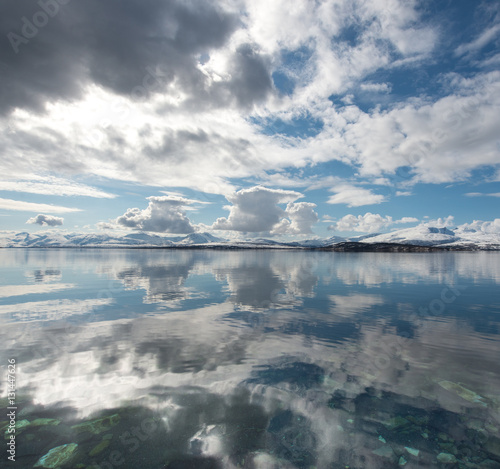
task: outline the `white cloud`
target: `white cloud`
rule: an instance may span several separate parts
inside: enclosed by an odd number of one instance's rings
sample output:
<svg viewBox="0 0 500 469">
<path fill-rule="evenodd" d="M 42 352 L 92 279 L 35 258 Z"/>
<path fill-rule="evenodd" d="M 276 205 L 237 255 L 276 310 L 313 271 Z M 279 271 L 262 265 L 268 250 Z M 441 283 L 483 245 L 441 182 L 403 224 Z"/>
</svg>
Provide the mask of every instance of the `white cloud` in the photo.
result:
<svg viewBox="0 0 500 469">
<path fill-rule="evenodd" d="M 390 93 L 392 89 L 391 85 L 387 83 L 378 83 L 366 82 L 368 83 L 363 83 L 360 85 L 360 89 L 364 91 L 376 93 Z"/>
<path fill-rule="evenodd" d="M 445 227 L 450 228 L 455 226 L 454 220 L 454 216 L 450 215 L 446 216 L 448 217 L 442 218 L 440 217 L 436 219 L 429 219 L 422 223 L 423 226 L 436 227 Z"/>
<path fill-rule="evenodd" d="M 29 179 L 19 180 L 6 180 L 0 181 L 1 190 L 32 193 L 47 195 L 70 196 L 82 196 L 98 198 L 114 198 L 117 196 L 90 186 L 74 182 L 58 177 L 46 177 L 34 175 Z"/>
<path fill-rule="evenodd" d="M 410 191 L 396 191 L 395 195 L 398 196 L 411 196 L 412 194 L 412 192 Z"/>
<path fill-rule="evenodd" d="M 485 233 L 496 233 L 500 234 L 500 218 L 497 218 L 491 221 L 485 221 L 475 220 L 471 223 L 467 223 L 462 225 L 459 225 L 458 228 L 465 231 L 468 230 L 474 230 L 479 231 Z"/>
<path fill-rule="evenodd" d="M 327 139 L 339 141 L 335 134 L 345 129 L 343 143 L 347 148 L 350 162 L 359 165 L 361 177 L 396 173 L 399 167 L 410 167 L 410 172 L 405 179 L 414 182 L 435 183 L 452 182 L 466 179 L 473 169 L 483 166 L 496 166 L 499 160 L 498 139 L 500 132 L 500 122 L 496 117 L 500 103 L 500 72 L 494 71 L 467 79 L 455 74 L 446 77 L 449 95 L 433 101 L 417 98 L 385 111 L 376 110 L 366 114 L 355 108 L 340 110 L 340 115 L 345 115 L 345 119 L 332 129 Z M 331 113 L 325 118 L 333 119 Z"/>
<path fill-rule="evenodd" d="M 243 232 L 281 234 L 300 234 L 311 233 L 311 225 L 317 222 L 318 217 L 314 210 L 315 204 L 303 202 L 293 203 L 303 195 L 294 191 L 278 189 L 271 189 L 260 186 L 256 186 L 248 189 L 243 189 L 227 197 L 228 201 L 233 205 L 227 207 L 230 212 L 228 218 L 218 218 L 211 228 L 217 230 L 230 230 Z M 279 204 L 287 203 L 286 210 L 282 209 Z"/>
<path fill-rule="evenodd" d="M 477 38 L 469 43 L 463 44 L 456 48 L 455 53 L 458 57 L 462 55 L 479 50 L 485 46 L 495 38 L 500 32 L 500 24 L 496 24 L 482 32 Z"/>
<path fill-rule="evenodd" d="M 39 214 L 35 217 L 33 217 L 27 220 L 26 224 L 38 224 L 44 226 L 58 226 L 63 225 L 64 218 L 49 215 Z"/>
<path fill-rule="evenodd" d="M 319 221 L 318 215 L 314 210 L 317 204 L 305 202 L 299 202 L 295 203 L 291 202 L 288 203 L 285 211 L 287 218 L 282 219 L 280 223 L 272 230 L 272 234 L 297 234 L 301 235 L 306 234 L 312 234 L 312 226 Z"/>
<path fill-rule="evenodd" d="M 417 218 L 413 217 L 404 217 L 400 219 L 393 222 L 396 224 L 401 224 L 418 222 L 419 221 Z"/>
<path fill-rule="evenodd" d="M 63 213 L 83 211 L 81 209 L 58 206 L 46 204 L 32 203 L 28 202 L 0 198 L 0 209 L 20 211 L 42 212 L 55 213 Z"/>
<path fill-rule="evenodd" d="M 469 197 L 481 197 L 485 196 L 490 197 L 500 197 L 500 193 L 486 193 L 473 192 L 469 193 L 464 194 Z"/>
<path fill-rule="evenodd" d="M 350 214 L 343 217 L 334 224 L 329 227 L 330 230 L 339 231 L 349 231 L 373 233 L 389 227 L 395 224 L 402 224 L 418 222 L 418 219 L 411 217 L 405 217 L 396 221 L 390 216 L 384 216 L 368 212 L 363 215 L 359 215 L 357 216 Z"/>
<path fill-rule="evenodd" d="M 371 190 L 354 186 L 347 184 L 342 184 L 331 189 L 332 192 L 335 192 L 335 195 L 329 197 L 327 203 L 332 204 L 345 204 L 351 207 L 356 207 L 366 205 L 378 204 L 386 201 L 385 196 L 373 193 Z"/>
<path fill-rule="evenodd" d="M 195 228 L 185 214 L 186 208 L 190 203 L 190 200 L 178 197 L 166 196 L 152 196 L 147 198 L 149 201 L 148 207 L 143 210 L 136 208 L 130 208 L 124 214 L 120 216 L 111 224 L 102 223 L 101 228 L 112 228 L 113 224 L 122 228 L 127 228 L 146 231 L 170 233 L 175 234 L 183 234 L 195 232 Z"/>
</svg>

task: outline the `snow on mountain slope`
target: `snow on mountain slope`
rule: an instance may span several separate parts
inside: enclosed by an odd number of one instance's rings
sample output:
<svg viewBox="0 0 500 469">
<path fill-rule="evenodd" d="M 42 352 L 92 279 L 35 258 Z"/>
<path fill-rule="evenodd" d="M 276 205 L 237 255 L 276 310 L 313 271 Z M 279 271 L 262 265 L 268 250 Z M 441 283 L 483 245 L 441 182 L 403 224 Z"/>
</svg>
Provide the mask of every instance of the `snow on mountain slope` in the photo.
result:
<svg viewBox="0 0 500 469">
<path fill-rule="evenodd" d="M 459 239 L 454 232 L 446 228 L 437 228 L 420 225 L 416 227 L 398 230 L 391 232 L 367 238 L 360 240 L 364 243 L 395 243 L 421 245 L 431 246 L 455 242 Z"/>
<path fill-rule="evenodd" d="M 15 234 L 9 233 L 4 233 L 0 234 L 0 247 L 148 247 L 203 244 L 217 242 L 224 242 L 223 238 L 217 238 L 207 233 L 194 233 L 184 237 L 168 237 L 144 233 L 132 233 L 125 235 L 91 234 L 71 233 L 62 233 L 55 231 L 32 234 L 24 232 Z"/>
<path fill-rule="evenodd" d="M 488 233 L 471 229 L 466 229 L 456 228 L 452 230 L 444 227 L 439 228 L 420 225 L 419 226 L 395 231 L 388 233 L 375 236 L 361 240 L 364 243 L 393 243 L 410 244 L 426 246 L 441 246 L 474 245 L 480 247 L 486 247 L 494 245 L 500 245 L 500 234 L 494 233 Z"/>
<path fill-rule="evenodd" d="M 193 233 L 188 235 L 180 241 L 176 245 L 194 245 L 199 244 L 218 243 L 225 242 L 224 238 L 219 238 L 205 232 L 206 233 Z"/>
<path fill-rule="evenodd" d="M 227 240 L 214 236 L 209 233 L 193 233 L 186 236 L 169 237 L 141 232 L 136 232 L 125 234 L 97 234 L 67 233 L 54 230 L 30 234 L 26 232 L 17 233 L 11 232 L 0 232 L 0 247 L 156 247 L 210 245 L 221 245 L 226 247 L 257 248 L 316 248 L 329 246 L 344 242 L 357 242 L 369 244 L 378 243 L 391 243 L 410 244 L 424 246 L 455 246 L 464 245 L 486 249 L 491 248 L 496 249 L 500 248 L 500 233 L 488 233 L 470 228 L 458 228 L 452 229 L 425 226 L 421 225 L 416 227 L 399 230 L 384 234 L 372 234 L 346 238 L 338 236 L 333 236 L 326 239 L 315 239 L 291 242 L 284 242 L 271 239 L 257 238 L 244 241 L 238 240 Z"/>
</svg>

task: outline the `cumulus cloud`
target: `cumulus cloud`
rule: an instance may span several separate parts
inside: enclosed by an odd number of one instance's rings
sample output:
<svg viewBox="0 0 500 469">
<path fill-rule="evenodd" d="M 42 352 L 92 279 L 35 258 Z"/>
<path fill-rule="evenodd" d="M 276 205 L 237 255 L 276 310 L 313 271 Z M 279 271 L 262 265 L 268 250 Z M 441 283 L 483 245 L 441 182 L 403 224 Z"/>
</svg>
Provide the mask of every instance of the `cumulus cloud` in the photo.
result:
<svg viewBox="0 0 500 469">
<path fill-rule="evenodd" d="M 318 215 L 314 210 L 317 204 L 305 202 L 301 202 L 293 203 L 291 202 L 286 205 L 285 213 L 287 218 L 283 218 L 278 225 L 273 228 L 272 233 L 275 234 L 295 234 L 300 235 L 313 233 L 312 226 L 319 221 Z"/>
<path fill-rule="evenodd" d="M 312 224 L 316 223 L 318 217 L 314 210 L 315 204 L 303 202 L 295 203 L 298 198 L 303 197 L 299 192 L 279 189 L 270 189 L 259 185 L 248 189 L 243 189 L 225 198 L 233 205 L 226 207 L 230 212 L 228 218 L 218 218 L 211 228 L 217 230 L 227 230 L 254 233 L 287 234 L 299 234 L 310 233 Z M 278 205 L 288 203 L 285 210 Z"/>
<path fill-rule="evenodd" d="M 33 217 L 27 220 L 26 224 L 38 224 L 44 226 L 58 226 L 63 225 L 64 218 L 54 216 L 50 215 L 39 214 L 35 217 Z"/>
<path fill-rule="evenodd" d="M 497 218 L 491 221 L 485 221 L 475 220 L 471 223 L 467 223 L 462 225 L 459 225 L 458 228 L 465 231 L 472 230 L 490 234 L 500 234 L 500 218 Z"/>
<path fill-rule="evenodd" d="M 183 198 L 167 196 L 153 196 L 146 198 L 149 202 L 148 207 L 142 210 L 138 208 L 130 208 L 122 215 L 117 218 L 113 223 L 118 227 L 138 230 L 177 234 L 185 234 L 194 232 L 195 228 L 185 214 L 186 208 L 190 201 Z M 106 229 L 112 228 L 112 224 L 103 223 L 100 227 Z"/>
<path fill-rule="evenodd" d="M 329 197 L 327 203 L 332 204 L 345 204 L 351 207 L 356 207 L 366 205 L 378 204 L 386 201 L 385 196 L 373 193 L 371 190 L 346 184 L 335 186 L 331 191 L 336 193 L 335 195 Z"/>
<path fill-rule="evenodd" d="M 411 217 L 405 217 L 395 220 L 390 216 L 384 216 L 368 212 L 363 215 L 356 216 L 351 214 L 345 216 L 335 223 L 329 226 L 328 230 L 341 231 L 349 231 L 373 233 L 397 224 L 415 223 L 419 221 L 418 219 Z"/>
<path fill-rule="evenodd" d="M 429 219 L 422 223 L 423 226 L 436 227 L 445 227 L 450 228 L 455 226 L 454 217 L 455 216 L 449 215 L 448 216 L 444 218 L 440 217 L 436 219 Z"/>
</svg>

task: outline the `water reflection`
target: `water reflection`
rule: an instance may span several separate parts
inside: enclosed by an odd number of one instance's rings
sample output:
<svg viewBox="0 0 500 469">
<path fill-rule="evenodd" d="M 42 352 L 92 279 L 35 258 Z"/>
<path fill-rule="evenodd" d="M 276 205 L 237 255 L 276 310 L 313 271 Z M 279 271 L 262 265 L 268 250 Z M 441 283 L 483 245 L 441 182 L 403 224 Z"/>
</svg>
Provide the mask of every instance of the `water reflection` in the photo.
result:
<svg viewBox="0 0 500 469">
<path fill-rule="evenodd" d="M 448 457 L 450 467 L 497 467 L 500 462 L 500 378 L 498 326 L 500 321 L 500 257 L 497 253 L 361 254 L 262 251 L 128 250 L 3 250 L 0 294 L 1 360 L 14 357 L 19 361 L 18 385 L 24 396 L 19 418 L 28 422 L 19 436 L 19 467 L 31 467 L 51 449 L 70 443 L 78 444 L 66 466 L 146 468 L 179 467 L 246 467 L 251 468 L 440 467 Z M 92 425 L 103 431 L 79 431 Z M 53 418 L 52 424 L 32 424 Z M 5 379 L 0 390 L 6 395 Z"/>
</svg>

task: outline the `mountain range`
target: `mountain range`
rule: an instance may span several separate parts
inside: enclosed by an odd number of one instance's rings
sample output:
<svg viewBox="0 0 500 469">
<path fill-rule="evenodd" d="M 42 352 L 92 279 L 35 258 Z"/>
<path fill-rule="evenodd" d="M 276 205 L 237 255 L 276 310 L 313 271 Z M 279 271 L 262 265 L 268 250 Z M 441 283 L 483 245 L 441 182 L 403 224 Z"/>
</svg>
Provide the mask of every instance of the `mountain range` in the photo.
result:
<svg viewBox="0 0 500 469">
<path fill-rule="evenodd" d="M 284 242 L 271 239 L 259 238 L 253 238 L 245 240 L 229 240 L 218 237 L 206 232 L 202 233 L 193 233 L 186 236 L 169 237 L 145 232 L 136 232 L 123 235 L 100 234 L 70 233 L 51 231 L 36 233 L 21 232 L 17 233 L 0 232 L 0 247 L 6 248 L 25 247 L 41 248 L 58 247 L 104 247 L 108 248 L 119 247 L 188 247 L 192 246 L 226 248 L 322 248 L 337 245 L 341 243 L 387 244 L 399 244 L 419 246 L 471 249 L 500 249 L 500 233 L 487 233 L 473 229 L 437 227 L 420 225 L 416 227 L 398 230 L 383 234 L 378 233 L 353 237 L 345 237 L 335 236 L 324 239 L 313 239 L 290 242 Z"/>
</svg>

